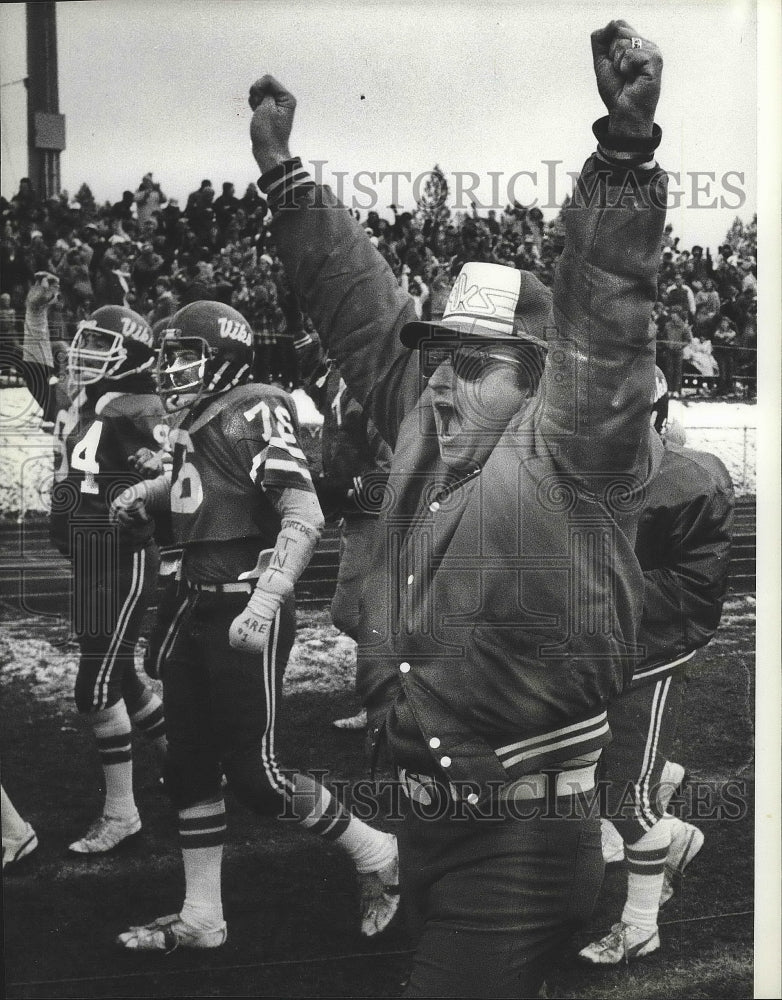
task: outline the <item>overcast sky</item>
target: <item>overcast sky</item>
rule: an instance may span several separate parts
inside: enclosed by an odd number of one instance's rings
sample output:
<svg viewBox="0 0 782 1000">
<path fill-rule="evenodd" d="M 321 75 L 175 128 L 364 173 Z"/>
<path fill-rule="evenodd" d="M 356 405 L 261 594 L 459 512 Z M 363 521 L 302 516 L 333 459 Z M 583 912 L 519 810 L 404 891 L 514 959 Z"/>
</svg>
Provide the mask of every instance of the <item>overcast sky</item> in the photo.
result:
<svg viewBox="0 0 782 1000">
<path fill-rule="evenodd" d="M 537 198 L 547 218 L 570 187 L 566 171 L 577 170 L 593 146 L 590 123 L 603 112 L 593 80 L 588 32 L 620 15 L 661 46 L 665 59 L 663 94 L 657 116 L 666 134 L 658 156 L 666 168 L 682 176 L 672 184 L 682 203 L 668 214 L 683 242 L 717 246 L 736 213 L 748 220 L 756 209 L 756 42 L 754 5 L 748 0 L 635 0 L 624 5 L 593 0 L 490 2 L 384 3 L 230 0 L 95 0 L 57 3 L 60 109 L 66 116 L 67 147 L 61 158 L 62 184 L 73 194 L 85 179 L 99 200 L 118 200 L 123 189 L 135 190 L 143 174 L 152 169 L 168 195 L 182 200 L 205 178 L 233 181 L 240 193 L 258 175 L 249 149 L 247 91 L 254 78 L 268 70 L 288 85 L 300 101 L 291 148 L 305 159 L 327 160 L 323 176 L 334 184 L 336 171 L 349 171 L 344 193 L 366 209 L 373 198 L 382 211 L 392 200 L 391 180 L 358 179 L 372 194 L 356 191 L 350 179 L 358 170 L 410 172 L 411 180 L 398 179 L 398 201 L 413 208 L 413 180 L 437 162 L 445 169 L 456 194 L 455 172 L 478 174 L 475 195 L 481 204 L 505 203 L 510 193 L 526 204 Z M 12 82 L 25 75 L 24 4 L 2 4 L 2 83 L 3 139 L 2 192 L 9 197 L 26 171 L 24 87 Z"/>
</svg>

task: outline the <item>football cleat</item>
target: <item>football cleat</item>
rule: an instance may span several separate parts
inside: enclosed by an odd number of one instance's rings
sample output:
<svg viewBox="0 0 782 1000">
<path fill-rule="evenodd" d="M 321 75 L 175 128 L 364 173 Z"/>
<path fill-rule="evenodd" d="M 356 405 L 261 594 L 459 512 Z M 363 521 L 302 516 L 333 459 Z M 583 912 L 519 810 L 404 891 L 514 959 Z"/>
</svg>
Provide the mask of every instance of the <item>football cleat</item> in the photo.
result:
<svg viewBox="0 0 782 1000">
<path fill-rule="evenodd" d="M 210 949 L 222 946 L 227 939 L 227 927 L 224 921 L 218 926 L 209 930 L 198 929 L 186 923 L 178 913 L 156 919 L 147 925 L 133 926 L 116 938 L 116 943 L 129 950 L 173 952 L 179 946 L 196 949 Z"/>
<path fill-rule="evenodd" d="M 356 715 L 338 719 L 333 721 L 332 725 L 338 729 L 349 730 L 358 730 L 366 728 L 367 724 L 367 714 L 365 709 L 361 709 Z"/>
<path fill-rule="evenodd" d="M 391 861 L 376 871 L 358 874 L 360 898 L 361 933 L 368 937 L 382 932 L 391 922 L 397 911 L 399 904 L 399 886 L 398 853 L 395 835 L 387 834 L 392 839 L 394 856 Z"/>
<path fill-rule="evenodd" d="M 2 850 L 3 854 L 2 863 L 3 870 L 14 865 L 32 853 L 38 846 L 38 840 L 32 825 L 26 822 L 24 832 L 18 839 L 2 837 Z"/>
<path fill-rule="evenodd" d="M 70 844 L 68 850 L 72 853 L 82 855 L 107 853 L 117 848 L 120 844 L 137 835 L 141 829 L 141 822 L 138 812 L 129 817 L 119 817 L 101 816 L 90 826 L 86 834 L 78 840 Z"/>
<path fill-rule="evenodd" d="M 610 864 L 623 860 L 625 856 L 624 843 L 621 836 L 612 822 L 601 818 L 601 840 L 602 852 L 605 863 Z"/>
<path fill-rule="evenodd" d="M 705 838 L 703 833 L 693 825 L 682 821 L 676 823 L 673 835 L 664 866 L 664 876 L 659 905 L 662 906 L 669 901 L 680 884 L 686 868 L 698 854 L 703 846 Z"/>
<path fill-rule="evenodd" d="M 648 955 L 659 949 L 660 945 L 659 933 L 656 927 L 652 932 L 623 922 L 617 922 L 612 926 L 611 930 L 605 937 L 588 945 L 579 952 L 579 957 L 591 964 L 598 965 L 606 964 L 615 965 L 623 961 L 629 964 L 630 960 Z"/>
</svg>

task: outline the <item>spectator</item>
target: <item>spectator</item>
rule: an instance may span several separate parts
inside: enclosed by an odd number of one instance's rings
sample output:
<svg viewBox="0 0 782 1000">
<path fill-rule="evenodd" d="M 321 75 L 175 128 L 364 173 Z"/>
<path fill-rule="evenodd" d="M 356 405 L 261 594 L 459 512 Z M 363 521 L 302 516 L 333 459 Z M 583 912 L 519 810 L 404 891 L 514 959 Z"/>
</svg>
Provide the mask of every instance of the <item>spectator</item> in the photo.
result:
<svg viewBox="0 0 782 1000">
<path fill-rule="evenodd" d="M 152 172 L 144 175 L 138 189 L 135 194 L 134 199 L 136 206 L 136 215 L 140 224 L 148 222 L 156 212 L 159 212 L 167 200 L 161 189 L 160 184 L 154 181 Z"/>
<path fill-rule="evenodd" d="M 114 204 L 111 211 L 111 218 L 118 221 L 122 226 L 124 232 L 124 224 L 133 220 L 133 208 L 135 200 L 135 196 L 133 192 L 127 190 L 123 192 L 122 199 Z"/>
<path fill-rule="evenodd" d="M 195 235 L 203 242 L 208 240 L 214 218 L 213 203 L 215 192 L 210 180 L 204 179 L 197 191 L 191 192 L 186 203 L 185 214 L 190 227 Z"/>
<path fill-rule="evenodd" d="M 131 285 L 121 269 L 122 259 L 116 248 L 110 248 L 103 255 L 94 280 L 95 304 L 96 308 L 106 305 L 118 305 L 128 307 L 128 292 Z"/>
<path fill-rule="evenodd" d="M 19 222 L 23 224 L 28 224 L 32 222 L 33 215 L 39 205 L 39 200 L 29 178 L 25 177 L 20 180 L 18 191 L 11 200 L 11 205 Z"/>
<path fill-rule="evenodd" d="M 159 276 L 155 281 L 153 292 L 154 304 L 147 317 L 148 321 L 152 326 L 160 320 L 173 315 L 179 307 L 179 303 L 172 290 L 170 279 L 165 276 Z"/>
<path fill-rule="evenodd" d="M 132 275 L 137 297 L 137 307 L 146 308 L 145 303 L 155 281 L 163 266 L 163 258 L 155 253 L 151 243 L 147 243 L 142 246 L 141 252 L 136 259 L 132 269 Z"/>
<path fill-rule="evenodd" d="M 728 316 L 722 314 L 715 330 L 713 340 L 713 352 L 719 368 L 719 379 L 716 391 L 717 396 L 727 396 L 733 392 L 733 378 L 737 347 L 739 346 L 736 326 Z"/>
<path fill-rule="evenodd" d="M 745 318 L 745 308 L 739 297 L 739 291 L 738 286 L 734 284 L 729 284 L 727 294 L 721 303 L 719 315 L 720 318 L 724 317 L 730 320 L 736 330 L 742 329 Z"/>
<path fill-rule="evenodd" d="M 5 350 L 12 350 L 21 346 L 20 327 L 14 310 L 11 306 L 11 297 L 9 293 L 5 292 L 0 295 L 0 346 Z"/>
<path fill-rule="evenodd" d="M 666 351 L 667 370 L 663 368 L 669 388 L 671 398 L 677 398 L 681 397 L 682 383 L 683 352 L 685 345 L 690 343 L 692 338 L 691 331 L 685 320 L 685 307 L 675 304 L 670 310 L 669 317 L 665 325 L 664 332 Z"/>
<path fill-rule="evenodd" d="M 696 313 L 703 306 L 702 318 L 710 324 L 710 328 L 707 335 L 711 336 L 720 308 L 720 300 L 719 295 L 714 286 L 714 282 L 710 277 L 704 281 L 703 288 L 696 293 L 695 297 Z"/>
<path fill-rule="evenodd" d="M 235 196 L 235 189 L 233 184 L 229 182 L 225 182 L 222 186 L 222 194 L 214 201 L 214 208 L 215 218 L 220 234 L 224 233 L 228 224 L 234 217 L 240 206 L 240 201 Z"/>
<path fill-rule="evenodd" d="M 689 286 L 685 285 L 682 274 L 676 274 L 674 278 L 674 285 L 668 289 L 666 301 L 669 309 L 675 306 L 681 306 L 686 316 L 691 322 L 695 314 L 696 308 L 695 297 L 693 291 Z"/>
<path fill-rule="evenodd" d="M 27 288 L 34 274 L 17 242 L 11 234 L 3 237 L 0 249 L 0 291 L 9 293 L 14 308 L 22 311 Z"/>
<path fill-rule="evenodd" d="M 712 267 L 711 257 L 708 250 L 706 258 L 703 257 L 703 248 L 698 245 L 692 246 L 692 256 L 684 279 L 691 284 L 694 281 L 699 281 L 704 284 L 711 279 Z"/>
</svg>

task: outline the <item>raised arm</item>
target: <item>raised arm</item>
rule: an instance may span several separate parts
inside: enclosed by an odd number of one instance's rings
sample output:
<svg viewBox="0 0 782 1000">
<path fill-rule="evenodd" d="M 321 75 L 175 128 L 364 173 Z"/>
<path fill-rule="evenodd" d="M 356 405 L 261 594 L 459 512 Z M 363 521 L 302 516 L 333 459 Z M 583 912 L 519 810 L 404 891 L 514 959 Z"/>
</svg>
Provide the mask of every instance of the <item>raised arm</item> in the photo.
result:
<svg viewBox="0 0 782 1000">
<path fill-rule="evenodd" d="M 666 199 L 666 179 L 653 159 L 661 134 L 653 119 L 660 88 L 662 61 L 658 48 L 620 20 L 592 34 L 593 61 L 599 92 L 610 114 L 592 127 L 599 142 L 598 153 L 590 158 L 583 169 L 565 219 L 567 239 L 557 270 L 554 289 L 555 329 L 550 333 L 548 359 L 542 383 L 541 429 L 546 442 L 555 441 L 559 451 L 558 464 L 565 474 L 577 476 L 589 489 L 602 494 L 608 482 L 625 474 L 643 482 L 647 476 L 649 431 L 648 404 L 654 379 L 655 344 L 649 333 L 649 318 L 656 293 L 656 278 Z"/>
<path fill-rule="evenodd" d="M 327 187 L 316 187 L 298 159 L 291 157 L 288 143 L 296 104 L 295 98 L 277 81 L 267 74 L 251 86 L 250 104 L 253 109 L 251 136 L 254 156 L 262 172 L 261 186 L 275 215 L 272 227 L 278 251 L 295 292 L 313 322 L 329 354 L 334 357 L 353 396 L 368 409 L 384 438 L 393 444 L 400 420 L 418 397 L 417 364 L 399 341 L 399 328 L 416 317 L 411 298 L 400 289 L 391 269 L 357 222 Z"/>
</svg>

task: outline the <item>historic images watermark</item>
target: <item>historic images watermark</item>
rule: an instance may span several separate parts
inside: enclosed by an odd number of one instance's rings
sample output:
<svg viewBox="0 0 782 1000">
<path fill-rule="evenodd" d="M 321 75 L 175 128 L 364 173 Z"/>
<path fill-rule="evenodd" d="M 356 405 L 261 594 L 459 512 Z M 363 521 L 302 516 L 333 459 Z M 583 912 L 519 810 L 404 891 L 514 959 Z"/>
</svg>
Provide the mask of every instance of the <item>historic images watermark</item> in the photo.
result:
<svg viewBox="0 0 782 1000">
<path fill-rule="evenodd" d="M 423 822 L 496 822 L 537 819 L 550 820 L 602 818 L 614 821 L 632 820 L 637 812 L 636 793 L 630 781 L 620 795 L 605 782 L 598 780 L 593 788 L 583 792 L 575 785 L 569 790 L 556 782 L 556 770 L 544 772 L 547 781 L 541 786 L 540 775 L 522 777 L 513 781 L 484 783 L 444 781 L 427 775 L 405 773 L 398 778 L 365 778 L 354 781 L 329 777 L 328 770 L 313 770 L 306 773 L 322 784 L 327 782 L 331 793 L 348 806 L 354 816 L 368 823 L 400 821 L 410 813 Z M 737 779 L 722 781 L 700 779 L 686 781 L 683 786 L 673 789 L 665 781 L 650 790 L 650 801 L 659 801 L 661 810 L 681 819 L 701 823 L 742 821 L 749 813 L 751 790 L 747 782 Z M 299 814 L 295 790 L 276 818 L 296 822 Z"/>
<path fill-rule="evenodd" d="M 542 160 L 531 169 L 511 171 L 455 171 L 439 173 L 429 170 L 417 173 L 403 170 L 368 170 L 347 171 L 329 168 L 329 160 L 311 160 L 306 163 L 316 184 L 328 184 L 339 200 L 350 209 L 364 212 L 408 205 L 416 205 L 425 198 L 436 205 L 440 191 L 441 203 L 456 211 L 501 211 L 507 206 L 520 205 L 528 209 L 559 210 L 567 197 L 572 197 L 580 172 L 565 169 L 564 160 Z M 746 202 L 745 172 L 736 170 L 719 172 L 711 170 L 669 171 L 667 192 L 660 193 L 660 204 L 669 210 L 687 209 L 741 209 Z"/>
</svg>

